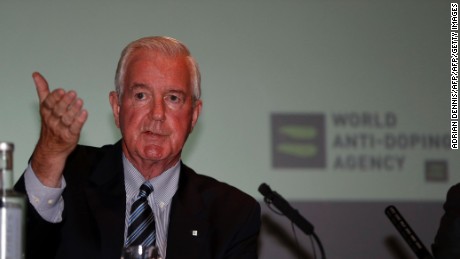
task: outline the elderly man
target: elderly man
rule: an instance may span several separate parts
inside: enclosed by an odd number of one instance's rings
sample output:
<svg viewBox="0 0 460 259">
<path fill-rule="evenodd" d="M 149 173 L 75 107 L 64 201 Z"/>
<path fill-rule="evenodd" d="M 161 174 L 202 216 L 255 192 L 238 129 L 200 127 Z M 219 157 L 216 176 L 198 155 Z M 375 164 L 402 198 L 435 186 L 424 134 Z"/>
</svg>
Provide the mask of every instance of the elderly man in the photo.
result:
<svg viewBox="0 0 460 259">
<path fill-rule="evenodd" d="M 109 96 L 116 126 L 121 129 L 122 139 L 113 145 L 107 145 L 100 148 L 78 145 L 79 135 L 88 115 L 76 93 L 59 89 L 50 92 L 47 81 L 39 74 L 34 72 L 33 77 L 40 102 L 41 133 L 27 169 L 16 185 L 16 190 L 26 193 L 29 201 L 27 227 L 26 258 L 120 258 L 123 247 L 136 245 L 157 247 L 161 258 L 257 258 L 257 241 L 260 228 L 260 206 L 253 198 L 233 187 L 209 177 L 198 174 L 181 162 L 181 151 L 187 139 L 197 122 L 203 105 L 200 96 L 200 74 L 198 66 L 186 47 L 177 40 L 167 37 L 147 37 L 132 42 L 123 51 L 119 61 L 115 78 L 116 91 L 111 92 Z"/>
</svg>

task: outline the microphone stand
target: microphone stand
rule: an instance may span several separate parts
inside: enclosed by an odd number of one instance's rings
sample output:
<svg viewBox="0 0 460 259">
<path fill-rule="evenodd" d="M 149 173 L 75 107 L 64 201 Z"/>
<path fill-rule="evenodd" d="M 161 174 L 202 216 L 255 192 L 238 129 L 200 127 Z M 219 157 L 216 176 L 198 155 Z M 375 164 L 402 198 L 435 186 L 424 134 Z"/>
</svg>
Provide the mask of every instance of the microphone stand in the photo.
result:
<svg viewBox="0 0 460 259">
<path fill-rule="evenodd" d="M 307 235 L 312 235 L 318 246 L 320 250 L 321 256 L 322 259 L 326 259 L 325 252 L 321 242 L 319 238 L 314 231 L 313 226 L 310 224 L 308 222 L 297 210 L 290 207 L 288 203 L 283 206 L 284 209 L 282 210 L 290 212 L 287 214 L 281 214 L 287 216 L 291 221 L 292 222 Z M 268 205 L 273 204 L 272 199 L 266 198 L 268 197 L 264 197 L 264 202 Z M 290 208 L 290 210 L 285 210 L 286 206 Z M 280 197 L 276 192 L 272 192 L 275 194 L 273 195 L 277 195 Z M 300 224 L 298 223 L 301 222 Z"/>
</svg>

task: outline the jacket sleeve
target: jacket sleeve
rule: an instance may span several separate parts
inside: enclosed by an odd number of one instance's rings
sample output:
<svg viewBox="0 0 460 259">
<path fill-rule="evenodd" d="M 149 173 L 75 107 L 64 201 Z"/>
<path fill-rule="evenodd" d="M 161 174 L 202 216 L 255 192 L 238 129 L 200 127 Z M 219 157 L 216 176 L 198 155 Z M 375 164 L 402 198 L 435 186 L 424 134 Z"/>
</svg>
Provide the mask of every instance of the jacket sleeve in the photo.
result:
<svg viewBox="0 0 460 259">
<path fill-rule="evenodd" d="M 254 202 L 254 205 L 247 215 L 247 218 L 241 226 L 234 240 L 233 244 L 229 248 L 229 250 L 227 250 L 225 258 L 232 259 L 254 259 L 258 258 L 258 240 L 260 229 L 261 223 L 260 210 L 260 205 L 258 202 Z"/>
<path fill-rule="evenodd" d="M 445 212 L 441 219 L 440 224 L 432 249 L 435 258 L 445 259 L 454 258 L 460 258 L 460 184 L 457 184 L 449 189 L 444 207 Z"/>
<path fill-rule="evenodd" d="M 62 223 L 50 223 L 43 219 L 35 209 L 28 199 L 25 188 L 24 176 L 23 174 L 14 187 L 16 191 L 25 195 L 26 201 L 26 215 L 25 224 L 26 228 L 25 247 L 25 258 L 29 259 L 32 258 L 54 258 L 56 253 L 59 240 L 59 231 Z"/>
</svg>

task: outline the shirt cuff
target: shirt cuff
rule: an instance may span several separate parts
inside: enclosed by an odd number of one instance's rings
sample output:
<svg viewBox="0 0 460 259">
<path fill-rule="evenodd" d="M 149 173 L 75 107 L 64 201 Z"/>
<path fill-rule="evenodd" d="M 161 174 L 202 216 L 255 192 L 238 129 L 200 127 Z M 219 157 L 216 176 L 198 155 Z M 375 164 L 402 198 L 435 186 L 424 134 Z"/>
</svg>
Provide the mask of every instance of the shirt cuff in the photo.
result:
<svg viewBox="0 0 460 259">
<path fill-rule="evenodd" d="M 53 223 L 57 223 L 62 221 L 62 214 L 64 207 L 64 201 L 62 197 L 62 193 L 66 185 L 64 177 L 62 177 L 61 184 L 61 188 L 54 188 L 48 187 L 43 185 L 37 177 L 30 164 L 29 164 L 26 170 L 24 175 L 25 185 L 28 197 L 30 202 L 37 211 L 42 218 L 47 221 Z"/>
</svg>

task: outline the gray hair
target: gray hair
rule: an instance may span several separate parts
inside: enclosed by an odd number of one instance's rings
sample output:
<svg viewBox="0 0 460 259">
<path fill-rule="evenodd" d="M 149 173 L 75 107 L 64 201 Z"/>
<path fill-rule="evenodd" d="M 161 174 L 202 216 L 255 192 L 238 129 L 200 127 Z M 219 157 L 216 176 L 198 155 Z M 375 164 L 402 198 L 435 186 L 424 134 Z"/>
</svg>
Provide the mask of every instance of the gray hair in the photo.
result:
<svg viewBox="0 0 460 259">
<path fill-rule="evenodd" d="M 186 46 L 182 43 L 174 38 L 162 36 L 153 36 L 151 37 L 144 37 L 130 43 L 122 51 L 118 64 L 115 77 L 115 88 L 118 95 L 120 98 L 123 91 L 123 82 L 126 69 L 126 62 L 129 56 L 137 49 L 146 49 L 155 51 L 173 57 L 177 57 L 182 56 L 186 58 L 191 76 L 190 81 L 192 86 L 194 101 L 201 99 L 201 76 L 198 64 L 197 63 Z"/>
</svg>

